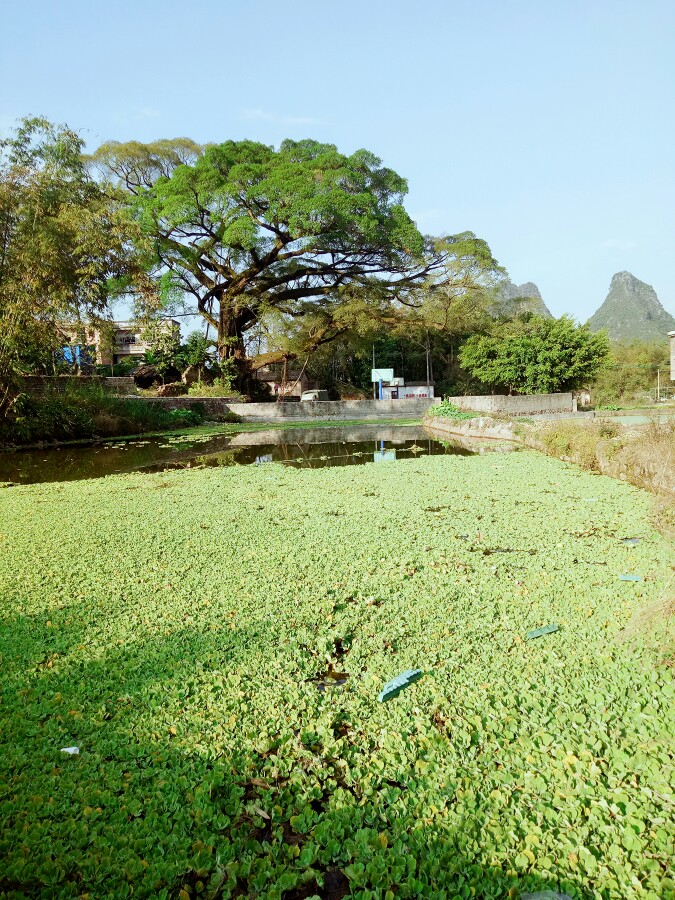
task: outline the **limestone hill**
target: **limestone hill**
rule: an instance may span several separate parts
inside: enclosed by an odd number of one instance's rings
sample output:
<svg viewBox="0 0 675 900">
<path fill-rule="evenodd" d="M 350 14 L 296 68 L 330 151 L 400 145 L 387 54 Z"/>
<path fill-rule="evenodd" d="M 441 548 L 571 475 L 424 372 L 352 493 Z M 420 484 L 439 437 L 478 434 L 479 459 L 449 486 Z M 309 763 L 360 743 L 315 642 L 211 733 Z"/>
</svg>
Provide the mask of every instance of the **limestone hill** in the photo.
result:
<svg viewBox="0 0 675 900">
<path fill-rule="evenodd" d="M 605 300 L 588 322 L 592 331 L 606 330 L 611 340 L 619 341 L 664 339 L 668 331 L 675 330 L 675 318 L 666 311 L 659 300 L 653 287 L 639 280 L 629 272 L 624 271 L 615 274 L 612 278 L 609 291 Z"/>
<path fill-rule="evenodd" d="M 499 286 L 498 300 L 500 311 L 508 315 L 513 316 L 527 312 L 546 318 L 553 318 L 543 300 L 536 284 L 529 282 L 517 286 L 512 281 L 508 281 Z"/>
</svg>

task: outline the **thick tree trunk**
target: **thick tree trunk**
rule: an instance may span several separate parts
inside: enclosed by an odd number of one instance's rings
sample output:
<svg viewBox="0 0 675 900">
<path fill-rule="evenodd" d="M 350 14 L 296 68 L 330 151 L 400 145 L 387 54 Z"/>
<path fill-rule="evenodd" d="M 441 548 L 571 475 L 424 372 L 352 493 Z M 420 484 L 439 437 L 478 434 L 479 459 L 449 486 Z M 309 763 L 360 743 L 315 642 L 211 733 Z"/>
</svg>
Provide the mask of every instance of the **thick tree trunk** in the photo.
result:
<svg viewBox="0 0 675 900">
<path fill-rule="evenodd" d="M 280 351 L 267 353 L 251 358 L 247 356 L 244 338 L 244 328 L 250 321 L 250 314 L 249 310 L 239 311 L 236 307 L 228 306 L 225 301 L 221 301 L 220 307 L 218 337 L 218 353 L 222 364 L 230 361 L 235 371 L 235 386 L 238 391 L 249 396 L 257 396 L 261 391 L 261 383 L 255 378 L 255 372 L 264 366 L 291 358 L 288 354 Z"/>
<path fill-rule="evenodd" d="M 225 364 L 232 360 L 236 372 L 235 379 L 235 386 L 238 391 L 246 394 L 250 394 L 250 372 L 248 368 L 241 324 L 242 317 L 238 315 L 238 311 L 227 303 L 225 298 L 220 298 L 218 337 L 218 355 L 221 362 Z"/>
<path fill-rule="evenodd" d="M 281 351 L 272 351 L 248 358 L 244 338 L 246 330 L 255 322 L 255 316 L 249 305 L 240 307 L 234 298 L 222 295 L 216 298 L 219 304 L 218 325 L 218 353 L 221 364 L 230 362 L 229 369 L 234 369 L 234 385 L 238 391 L 252 397 L 260 396 L 265 389 L 264 383 L 257 380 L 255 373 L 265 366 L 294 359 L 296 355 Z"/>
</svg>

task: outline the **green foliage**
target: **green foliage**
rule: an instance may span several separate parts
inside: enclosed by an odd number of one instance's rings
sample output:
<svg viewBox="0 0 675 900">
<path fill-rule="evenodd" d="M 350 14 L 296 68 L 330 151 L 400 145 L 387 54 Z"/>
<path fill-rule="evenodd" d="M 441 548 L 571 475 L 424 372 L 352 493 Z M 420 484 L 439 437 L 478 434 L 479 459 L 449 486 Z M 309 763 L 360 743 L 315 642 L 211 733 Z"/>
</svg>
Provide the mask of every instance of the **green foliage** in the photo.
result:
<svg viewBox="0 0 675 900">
<path fill-rule="evenodd" d="M 476 413 L 469 411 L 464 411 L 459 408 L 449 400 L 444 397 L 440 404 L 436 404 L 430 407 L 428 411 L 428 415 L 459 420 L 466 420 L 475 418 Z"/>
<path fill-rule="evenodd" d="M 11 423 L 6 422 L 0 425 L 0 439 L 4 442 L 29 443 L 37 441 L 65 440 L 73 438 L 86 438 L 94 435 L 94 422 L 90 412 L 73 397 L 65 397 L 59 394 L 53 394 L 38 398 L 22 393 L 17 396 Z"/>
<path fill-rule="evenodd" d="M 593 471 L 599 471 L 598 456 L 598 447 L 601 441 L 617 437 L 621 430 L 621 426 L 613 422 L 592 420 L 583 422 L 565 421 L 553 423 L 548 423 L 537 432 L 537 437 L 541 442 L 546 451 L 556 456 L 574 460 L 579 465 L 586 469 Z"/>
<path fill-rule="evenodd" d="M 97 365 L 95 368 L 95 374 L 104 377 L 128 377 L 139 365 L 138 359 L 133 357 L 122 357 L 119 362 L 112 365 Z"/>
<path fill-rule="evenodd" d="M 160 377 L 164 378 L 172 368 L 176 368 L 177 360 L 180 350 L 180 334 L 178 328 L 168 327 L 161 321 L 150 320 L 145 326 L 141 336 L 151 345 L 145 356 L 145 361 L 155 367 Z"/>
<path fill-rule="evenodd" d="M 185 344 L 181 345 L 176 355 L 175 360 L 177 366 L 180 370 L 184 370 L 189 366 L 195 366 L 204 367 L 215 362 L 214 357 L 215 353 L 214 346 L 214 342 L 209 340 L 200 331 L 193 331 L 188 337 Z"/>
<path fill-rule="evenodd" d="M 460 363 L 473 375 L 488 385 L 524 394 L 547 393 L 572 390 L 588 384 L 604 367 L 609 351 L 608 339 L 603 332 L 593 334 L 587 326 L 578 326 L 569 315 L 556 319 L 547 319 L 527 315 L 515 320 L 495 326 L 489 334 L 472 336 L 464 344 L 460 352 Z"/>
<path fill-rule="evenodd" d="M 310 140 L 285 141 L 276 149 L 251 141 L 229 142 L 191 150 L 190 160 L 180 165 L 170 152 L 170 141 L 157 153 L 150 145 L 103 145 L 92 158 L 128 190 L 138 222 L 155 244 L 165 295 L 178 287 L 216 331 L 220 357 L 234 357 L 240 367 L 245 365 L 246 343 L 264 319 L 276 313 L 283 317 L 290 332 L 296 325 L 295 343 L 307 354 L 346 330 L 360 314 L 361 306 L 384 307 L 423 284 L 431 272 L 440 272 L 446 260 L 462 250 L 449 239 L 440 243 L 425 241 L 402 206 L 407 182 L 365 149 L 347 156 L 338 152 L 335 146 Z M 272 348 L 270 362 L 289 358 L 287 348 Z"/>
<path fill-rule="evenodd" d="M 152 290 L 142 272 L 136 248 L 142 245 L 141 234 L 116 192 L 104 188 L 89 176 L 81 158 L 82 139 L 66 126 L 55 126 L 43 118 L 23 119 L 12 136 L 0 141 L 0 416 L 9 415 L 17 392 L 17 376 L 24 372 L 47 369 L 53 351 L 69 341 L 66 325 L 103 321 L 110 297 L 126 289 L 133 280 L 143 292 Z"/>
<path fill-rule="evenodd" d="M 197 404 L 191 409 L 167 410 L 139 399 L 117 397 L 96 386 L 79 387 L 74 385 L 62 393 L 52 393 L 42 398 L 22 394 L 18 395 L 13 417 L 0 425 L 0 442 L 25 444 L 41 441 L 61 441 L 100 436 L 114 436 L 197 426 L 204 420 L 204 413 Z"/>
<path fill-rule="evenodd" d="M 3 730 L 0 734 L 0 892 L 48 897 L 166 897 L 321 896 L 343 871 L 352 895 L 364 897 L 507 897 L 548 888 L 574 897 L 667 897 L 673 892 L 670 784 L 675 703 L 673 669 L 662 665 L 655 633 L 621 645 L 618 635 L 637 610 L 664 595 L 674 551 L 649 525 L 650 497 L 626 485 L 526 451 L 503 456 L 429 457 L 393 465 L 294 471 L 275 465 L 127 476 L 0 490 L 0 645 Z M 383 685 L 398 673 L 418 666 L 426 676 L 386 704 L 376 702 Z M 560 631 L 527 643 L 526 632 L 555 621 Z M 348 673 L 345 684 L 326 685 L 328 671 Z M 618 582 L 620 572 L 650 576 L 635 584 Z M 59 748 L 78 745 L 80 756 L 68 757 Z M 642 538 L 633 548 L 621 542 L 632 534 Z"/>
<path fill-rule="evenodd" d="M 233 386 L 233 379 L 229 378 L 217 377 L 211 383 L 197 382 L 190 386 L 187 393 L 192 396 L 203 397 L 225 397 L 234 398 L 241 397 Z"/>
<path fill-rule="evenodd" d="M 668 342 L 665 338 L 658 341 L 615 342 L 611 344 L 607 365 L 598 375 L 593 386 L 593 395 L 596 401 L 596 408 L 609 409 L 628 402 L 651 402 L 656 391 L 657 377 L 657 369 L 661 369 L 662 384 L 669 376 L 670 363 Z"/>
</svg>

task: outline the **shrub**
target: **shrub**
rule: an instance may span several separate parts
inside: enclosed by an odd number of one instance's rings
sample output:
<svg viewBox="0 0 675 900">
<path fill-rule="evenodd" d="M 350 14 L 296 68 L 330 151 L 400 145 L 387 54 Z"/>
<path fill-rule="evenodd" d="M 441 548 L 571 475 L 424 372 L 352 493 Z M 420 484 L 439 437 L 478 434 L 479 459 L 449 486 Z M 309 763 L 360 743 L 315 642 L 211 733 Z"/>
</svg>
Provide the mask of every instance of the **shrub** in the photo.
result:
<svg viewBox="0 0 675 900">
<path fill-rule="evenodd" d="M 236 390 L 232 387 L 232 383 L 230 379 L 226 377 L 218 377 L 210 384 L 200 381 L 196 382 L 189 387 L 188 392 L 189 396 L 208 397 L 219 397 L 217 398 L 227 397 L 231 398 L 240 396 Z"/>
<path fill-rule="evenodd" d="M 11 418 L 0 424 L 0 440 L 19 443 L 29 443 L 41 440 L 63 440 L 74 437 L 91 437 L 95 432 L 94 421 L 89 411 L 57 394 L 50 394 L 43 398 L 36 397 L 23 393 L 18 396 L 14 405 Z"/>
<path fill-rule="evenodd" d="M 443 399 L 441 403 L 430 407 L 429 412 L 430 415 L 458 420 L 466 420 L 475 418 L 476 414 L 473 412 L 468 412 L 460 409 L 448 400 Z"/>
<path fill-rule="evenodd" d="M 42 399 L 22 394 L 15 405 L 12 417 L 0 425 L 0 440 L 20 444 L 42 441 L 56 441 L 88 438 L 97 435 L 108 437 L 118 435 L 167 430 L 198 425 L 205 419 L 205 412 L 201 404 L 194 404 L 190 409 L 168 410 L 140 399 L 119 397 L 108 393 L 100 386 L 74 386 L 68 387 L 63 394 L 51 393 Z"/>
<path fill-rule="evenodd" d="M 138 358 L 130 356 L 121 360 L 113 365 L 97 365 L 95 369 L 95 374 L 101 376 L 106 377 L 110 376 L 117 377 L 122 377 L 129 376 L 140 364 Z"/>
</svg>

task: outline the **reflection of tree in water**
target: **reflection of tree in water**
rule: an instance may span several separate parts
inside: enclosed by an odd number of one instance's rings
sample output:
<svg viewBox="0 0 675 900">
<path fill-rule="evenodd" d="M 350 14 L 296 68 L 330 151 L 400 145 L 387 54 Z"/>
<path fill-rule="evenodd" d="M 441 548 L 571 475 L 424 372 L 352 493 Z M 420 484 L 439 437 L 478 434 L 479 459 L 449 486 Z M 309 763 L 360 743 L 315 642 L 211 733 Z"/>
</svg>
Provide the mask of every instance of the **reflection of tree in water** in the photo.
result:
<svg viewBox="0 0 675 900">
<path fill-rule="evenodd" d="M 293 439 L 276 442 L 256 443 L 253 434 L 251 444 L 239 443 L 243 435 L 239 435 L 237 446 L 231 446 L 232 436 L 220 434 L 207 437 L 196 436 L 151 438 L 91 446 L 67 447 L 0 453 L 0 482 L 33 483 L 93 478 L 136 471 L 157 472 L 172 469 L 262 464 L 270 460 L 298 468 L 317 468 L 339 465 L 358 465 L 373 461 L 373 449 L 395 450 L 398 460 L 424 455 L 451 454 L 471 455 L 474 451 L 458 444 L 444 442 L 416 435 L 402 440 L 396 440 L 390 427 L 383 442 L 375 431 L 371 440 L 313 440 L 302 441 L 302 434 L 292 435 Z M 322 429 L 324 434 L 332 429 Z"/>
<path fill-rule="evenodd" d="M 228 467 L 238 464 L 235 451 L 227 451 L 216 454 L 211 454 L 196 457 L 184 465 L 187 467 L 189 466 L 196 467 L 202 466 L 207 467 Z"/>
</svg>

